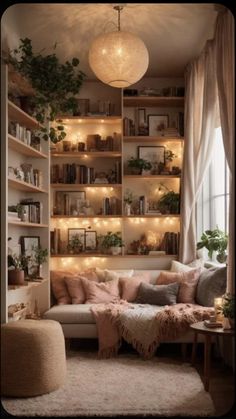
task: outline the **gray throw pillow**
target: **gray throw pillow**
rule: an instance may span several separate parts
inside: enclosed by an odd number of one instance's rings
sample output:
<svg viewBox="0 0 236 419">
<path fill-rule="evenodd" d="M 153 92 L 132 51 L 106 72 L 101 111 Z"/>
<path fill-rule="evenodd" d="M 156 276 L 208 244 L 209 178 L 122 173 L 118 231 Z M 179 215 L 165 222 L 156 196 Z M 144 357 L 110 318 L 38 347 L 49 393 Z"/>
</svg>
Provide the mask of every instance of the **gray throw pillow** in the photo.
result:
<svg viewBox="0 0 236 419">
<path fill-rule="evenodd" d="M 212 307 L 214 306 L 214 298 L 220 297 L 226 292 L 227 272 L 226 267 L 219 268 L 217 267 L 213 267 L 203 271 L 200 275 L 198 282 L 197 288 L 196 295 L 195 299 L 198 304 L 203 306 Z"/>
<path fill-rule="evenodd" d="M 157 305 L 163 306 L 164 305 L 171 305 L 176 304 L 176 301 L 179 288 L 179 284 L 176 282 L 171 284 L 165 285 L 154 285 L 142 282 L 139 287 L 137 296 L 136 301 L 137 303 Z"/>
</svg>

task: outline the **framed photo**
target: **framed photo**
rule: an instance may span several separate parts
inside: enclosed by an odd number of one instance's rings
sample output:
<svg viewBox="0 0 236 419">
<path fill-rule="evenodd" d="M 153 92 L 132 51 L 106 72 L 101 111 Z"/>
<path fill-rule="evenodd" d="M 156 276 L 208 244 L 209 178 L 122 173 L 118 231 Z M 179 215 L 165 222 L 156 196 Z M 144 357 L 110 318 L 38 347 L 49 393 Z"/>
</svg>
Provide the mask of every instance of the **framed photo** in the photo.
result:
<svg viewBox="0 0 236 419">
<path fill-rule="evenodd" d="M 169 126 L 169 115 L 148 115 L 149 137 L 150 136 L 154 136 L 158 135 L 161 131 Z"/>
<path fill-rule="evenodd" d="M 165 147 L 163 146 L 138 146 L 138 157 L 143 159 L 146 160 L 147 160 L 153 164 L 157 164 L 161 163 L 165 164 Z"/>
<path fill-rule="evenodd" d="M 29 256 L 33 258 L 35 253 L 34 248 L 38 248 L 40 245 L 40 237 L 38 236 L 21 236 L 20 239 L 21 249 L 21 253 L 25 255 L 25 256 Z M 30 277 L 35 277 L 39 275 L 40 271 L 40 266 L 34 260 L 30 260 L 27 265 L 26 274 Z"/>
<path fill-rule="evenodd" d="M 74 236 L 77 236 L 80 240 L 82 244 L 82 251 L 86 250 L 85 249 L 85 231 L 87 231 L 83 228 L 69 228 L 68 231 L 68 243 L 72 240 Z"/>
<path fill-rule="evenodd" d="M 86 198 L 86 192 L 84 191 L 56 191 L 55 196 L 55 206 L 54 215 L 70 215 L 74 216 L 82 214 L 82 208 L 85 202 Z"/>
<path fill-rule="evenodd" d="M 89 230 L 85 231 L 85 250 L 88 251 L 96 251 L 97 249 L 97 232 L 95 231 L 94 231 Z"/>
</svg>

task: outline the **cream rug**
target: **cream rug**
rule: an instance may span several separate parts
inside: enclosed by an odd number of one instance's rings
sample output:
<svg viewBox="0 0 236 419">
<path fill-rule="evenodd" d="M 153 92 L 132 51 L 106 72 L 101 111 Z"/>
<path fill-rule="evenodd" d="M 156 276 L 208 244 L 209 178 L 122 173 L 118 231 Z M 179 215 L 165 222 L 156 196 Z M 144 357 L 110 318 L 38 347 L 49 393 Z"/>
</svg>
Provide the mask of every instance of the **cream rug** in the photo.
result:
<svg viewBox="0 0 236 419">
<path fill-rule="evenodd" d="M 204 389 L 202 382 L 197 372 L 187 363 L 182 364 L 169 360 L 168 361 L 155 357 L 150 360 L 142 360 L 137 354 L 120 354 L 117 358 L 98 360 L 96 352 L 69 352 L 67 362 L 68 371 L 67 381 L 63 387 L 49 394 L 25 399 L 7 398 L 2 399 L 2 403 L 7 412 L 17 416 L 56 416 L 60 417 L 79 416 L 95 416 L 106 417 L 119 415 L 170 416 L 214 416 L 214 409 L 211 397 Z"/>
</svg>

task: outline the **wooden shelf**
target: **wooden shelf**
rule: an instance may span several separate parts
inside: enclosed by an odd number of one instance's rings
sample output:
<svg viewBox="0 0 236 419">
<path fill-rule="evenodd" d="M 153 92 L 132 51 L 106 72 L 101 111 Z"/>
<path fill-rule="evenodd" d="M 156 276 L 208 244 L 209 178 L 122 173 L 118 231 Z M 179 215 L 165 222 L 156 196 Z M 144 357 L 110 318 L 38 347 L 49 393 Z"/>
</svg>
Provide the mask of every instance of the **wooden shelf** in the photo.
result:
<svg viewBox="0 0 236 419">
<path fill-rule="evenodd" d="M 56 120 L 58 121 L 62 121 L 63 125 L 70 124 L 93 124 L 104 123 L 109 124 L 119 123 L 123 122 L 121 116 L 108 116 L 104 115 L 98 116 L 73 116 L 59 115 Z"/>
<path fill-rule="evenodd" d="M 66 215 L 52 215 L 51 218 L 54 219 L 60 219 L 64 218 L 69 219 L 78 219 L 76 218 L 83 219 L 96 219 L 96 218 L 100 219 L 104 219 L 104 218 L 108 219 L 119 218 L 117 219 L 124 217 L 121 215 L 80 215 L 76 216 Z"/>
<path fill-rule="evenodd" d="M 13 188 L 19 190 L 27 192 L 38 192 L 47 194 L 49 193 L 45 190 L 37 187 L 26 182 L 15 179 L 8 178 L 8 186 Z"/>
<path fill-rule="evenodd" d="M 38 286 L 47 281 L 49 280 L 45 278 L 41 279 L 43 280 L 37 281 L 24 281 L 26 282 L 22 285 L 8 285 L 8 291 L 12 291 L 16 290 L 23 289 L 26 287 L 28 289 L 32 287 Z"/>
<path fill-rule="evenodd" d="M 118 255 L 105 254 L 89 253 L 84 253 L 82 254 L 64 254 L 50 255 L 51 258 L 73 258 L 77 257 L 81 258 L 88 257 L 109 258 L 157 258 L 168 258 L 173 257 L 177 258 L 177 255 L 168 255 L 164 254 L 150 255 L 127 254 L 123 255 L 122 254 Z"/>
<path fill-rule="evenodd" d="M 123 138 L 123 142 L 130 143 L 128 142 L 132 143 L 132 142 L 136 143 L 145 141 L 146 142 L 157 142 L 161 143 L 174 142 L 172 143 L 180 142 L 184 141 L 184 137 L 167 137 L 149 136 L 124 136 Z"/>
<path fill-rule="evenodd" d="M 15 221 L 8 219 L 8 223 L 9 225 L 13 225 L 23 227 L 30 227 L 43 228 L 47 228 L 48 226 L 47 224 L 33 223 L 29 222 Z"/>
<path fill-rule="evenodd" d="M 122 177 L 129 179 L 133 179 L 131 178 L 138 179 L 174 179 L 172 178 L 180 179 L 180 175 L 125 175 Z"/>
<path fill-rule="evenodd" d="M 147 214 L 143 215 L 138 215 L 124 216 L 121 218 L 127 219 L 144 218 L 164 218 L 171 217 L 180 218 L 180 214 Z"/>
<path fill-rule="evenodd" d="M 112 188 L 121 188 L 122 186 L 122 184 L 84 184 L 66 184 L 58 183 L 54 183 L 50 185 L 52 186 L 51 187 L 55 189 L 62 189 L 66 188 L 77 189 L 82 187 L 89 188 L 103 187 Z"/>
<path fill-rule="evenodd" d="M 39 158 L 48 159 L 48 156 L 45 154 L 24 143 L 10 134 L 8 134 L 8 144 L 10 149 L 18 152 L 23 155 L 35 158 Z"/>
<path fill-rule="evenodd" d="M 38 129 L 39 127 L 43 127 L 37 120 L 30 116 L 12 102 L 9 99 L 8 102 L 8 115 L 11 120 L 16 121 L 26 127 L 32 129 Z"/>
<path fill-rule="evenodd" d="M 169 97 L 147 96 L 137 96 L 129 97 L 124 96 L 123 98 L 123 102 L 124 106 L 131 107 L 139 106 L 148 107 L 152 107 L 156 106 L 163 107 L 183 107 L 184 105 L 184 97 Z"/>
<path fill-rule="evenodd" d="M 69 158 L 68 157 L 78 158 L 82 157 L 87 158 L 92 158 L 96 157 L 97 159 L 98 157 L 105 158 L 112 158 L 121 157 L 121 152 L 111 151 L 101 151 L 91 152 L 87 151 L 81 152 L 58 152 L 54 151 L 56 152 L 51 152 L 51 157 Z"/>
</svg>

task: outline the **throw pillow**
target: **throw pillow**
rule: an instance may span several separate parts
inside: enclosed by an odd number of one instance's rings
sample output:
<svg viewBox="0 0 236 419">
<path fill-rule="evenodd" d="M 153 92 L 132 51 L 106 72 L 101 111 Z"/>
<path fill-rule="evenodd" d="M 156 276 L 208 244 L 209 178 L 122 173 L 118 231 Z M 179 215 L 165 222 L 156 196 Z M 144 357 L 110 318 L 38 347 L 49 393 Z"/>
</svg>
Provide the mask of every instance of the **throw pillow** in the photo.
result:
<svg viewBox="0 0 236 419">
<path fill-rule="evenodd" d="M 226 292 L 227 274 L 227 267 L 213 267 L 208 269 L 207 269 L 200 275 L 197 287 L 196 298 L 196 302 L 200 305 L 210 307 L 214 307 L 214 298 L 220 297 Z"/>
<path fill-rule="evenodd" d="M 176 304 L 176 301 L 179 288 L 180 285 L 176 282 L 168 285 L 154 285 L 141 282 L 138 292 L 136 300 L 137 303 L 157 305 L 161 306 L 166 305 L 171 305 Z"/>
<path fill-rule="evenodd" d="M 57 302 L 57 304 L 70 304 L 71 302 L 71 298 L 68 292 L 68 291 L 65 280 L 65 276 L 70 277 L 76 276 L 75 275 L 75 273 L 66 271 L 50 271 L 50 274 L 51 286 L 53 294 Z"/>
<path fill-rule="evenodd" d="M 65 277 L 65 282 L 68 290 L 69 296 L 70 294 L 72 304 L 80 304 L 84 303 L 86 298 L 85 295 L 84 289 L 81 280 L 82 276 L 78 276 L 74 277 Z"/>
<path fill-rule="evenodd" d="M 149 283 L 150 281 L 150 276 L 147 272 L 147 274 L 143 274 L 138 276 L 128 277 L 122 277 L 119 279 L 120 289 L 121 298 L 128 301 L 128 302 L 132 302 L 136 299 L 138 291 L 139 286 L 141 282 L 145 282 Z"/>
<path fill-rule="evenodd" d="M 95 268 L 89 268 L 84 271 L 79 272 L 78 275 L 81 276 L 82 276 L 92 281 L 99 282 L 99 279 L 97 273 L 96 275 L 96 271 Z"/>
<path fill-rule="evenodd" d="M 120 300 L 119 291 L 119 280 L 117 279 L 112 280 L 106 283 L 97 283 L 93 281 L 89 281 L 88 279 L 81 277 L 81 281 L 85 294 L 85 303 L 95 303 L 93 304 L 102 303 L 117 302 Z"/>
<path fill-rule="evenodd" d="M 197 259 L 188 264 L 187 265 L 174 260 L 171 262 L 171 266 L 170 271 L 173 272 L 188 272 L 192 270 L 197 268 L 201 268 L 201 270 L 204 270 L 204 260 L 202 259 Z"/>
<path fill-rule="evenodd" d="M 157 285 L 165 285 L 176 282 L 180 284 L 177 300 L 178 303 L 186 303 L 195 304 L 195 298 L 198 280 L 200 275 L 200 268 L 186 272 L 181 272 L 177 273 L 171 272 L 166 272 L 162 271 L 156 281 Z"/>
<path fill-rule="evenodd" d="M 101 282 L 105 282 L 113 279 L 117 279 L 122 276 L 124 276 L 128 277 L 132 276 L 134 271 L 133 269 L 127 270 L 112 270 L 96 268 L 95 271 L 98 277 L 100 283 Z"/>
</svg>

